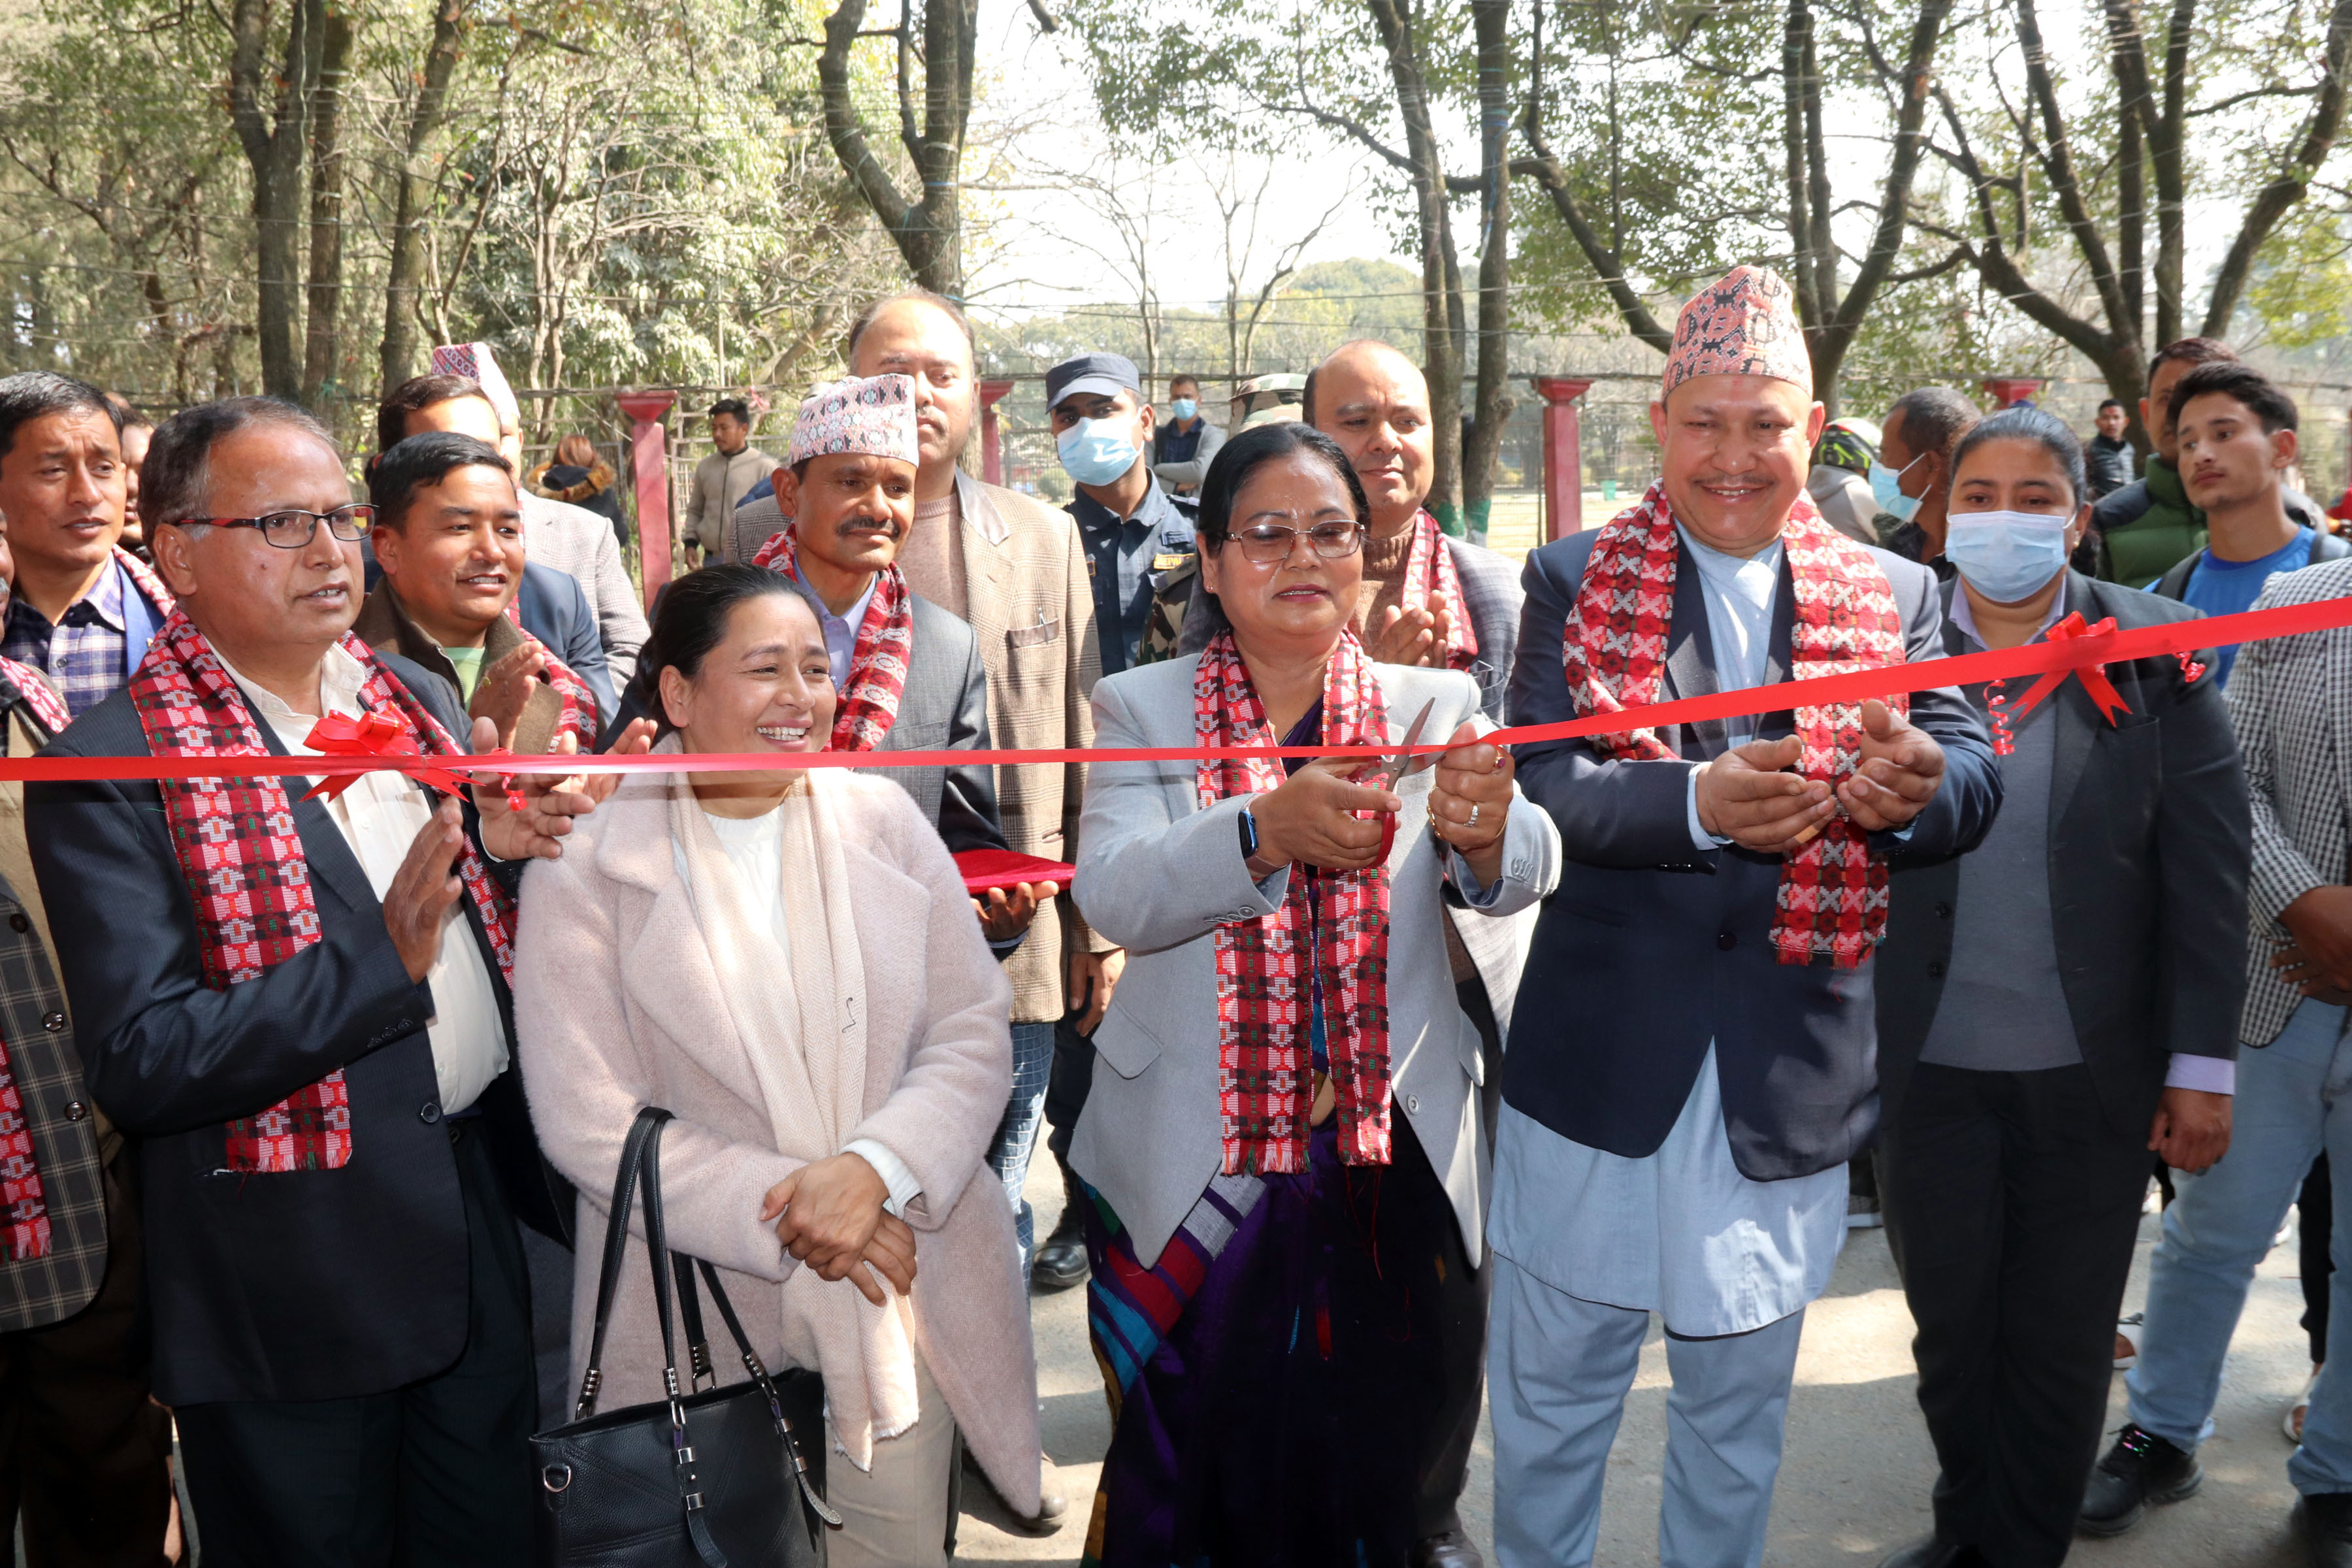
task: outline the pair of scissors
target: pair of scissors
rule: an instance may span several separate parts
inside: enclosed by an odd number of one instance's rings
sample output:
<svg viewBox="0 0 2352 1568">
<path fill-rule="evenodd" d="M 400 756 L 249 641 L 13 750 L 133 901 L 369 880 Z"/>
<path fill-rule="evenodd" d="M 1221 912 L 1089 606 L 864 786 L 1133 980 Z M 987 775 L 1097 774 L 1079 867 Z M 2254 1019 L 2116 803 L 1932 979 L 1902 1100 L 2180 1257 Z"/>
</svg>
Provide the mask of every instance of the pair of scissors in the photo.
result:
<svg viewBox="0 0 2352 1568">
<path fill-rule="evenodd" d="M 1426 702 L 1408 728 L 1400 752 L 1379 759 L 1377 767 L 1357 781 L 1381 790 L 1393 790 L 1402 781 L 1434 763 L 1437 753 L 1415 756 L 1412 749 L 1419 744 L 1434 706 L 1434 698 Z M 1393 843 L 1397 822 L 1395 813 L 1382 813 L 1382 835 L 1376 864 L 1385 862 Z"/>
</svg>

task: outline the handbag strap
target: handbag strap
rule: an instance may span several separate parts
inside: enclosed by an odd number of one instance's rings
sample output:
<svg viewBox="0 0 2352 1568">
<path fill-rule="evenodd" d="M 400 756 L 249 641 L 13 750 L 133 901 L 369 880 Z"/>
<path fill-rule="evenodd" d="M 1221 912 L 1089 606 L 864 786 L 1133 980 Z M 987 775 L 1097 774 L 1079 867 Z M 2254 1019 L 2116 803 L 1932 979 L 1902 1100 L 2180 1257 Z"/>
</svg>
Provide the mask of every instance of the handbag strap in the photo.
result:
<svg viewBox="0 0 2352 1568">
<path fill-rule="evenodd" d="M 616 1171 L 603 1252 L 590 1356 L 572 1418 L 583 1421 L 594 1414 L 601 1384 L 601 1365 L 613 1303 L 625 1255 L 629 1215 L 634 1204 L 639 1168 L 646 1148 L 670 1113 L 657 1107 L 646 1107 L 639 1111 L 626 1136 Z"/>
<path fill-rule="evenodd" d="M 669 1254 L 677 1291 L 680 1318 L 687 1338 L 689 1361 L 688 1389 L 699 1389 L 705 1377 L 716 1387 L 717 1380 L 693 1276 L 694 1259 L 680 1251 Z"/>
<path fill-rule="evenodd" d="M 839 1529 L 845 1521 L 817 1490 L 799 1437 L 784 1410 L 781 1395 L 769 1372 L 754 1351 L 715 1269 L 708 1260 L 696 1260 L 716 1307 L 737 1346 L 745 1367 L 770 1405 L 774 1425 L 793 1463 L 798 1485 L 810 1509 L 828 1524 Z M 690 1292 L 692 1288 L 689 1282 L 684 1288 Z"/>
<path fill-rule="evenodd" d="M 677 1487 L 688 1533 L 706 1568 L 730 1568 L 728 1560 L 710 1532 L 695 1451 L 688 1435 L 677 1370 L 671 1294 L 672 1276 L 659 1181 L 660 1123 L 656 1122 L 644 1150 L 640 1177 L 648 1254 L 665 1351 L 665 1386 L 670 1417 L 674 1480 Z M 660 1121 L 670 1120 L 665 1111 Z"/>
</svg>

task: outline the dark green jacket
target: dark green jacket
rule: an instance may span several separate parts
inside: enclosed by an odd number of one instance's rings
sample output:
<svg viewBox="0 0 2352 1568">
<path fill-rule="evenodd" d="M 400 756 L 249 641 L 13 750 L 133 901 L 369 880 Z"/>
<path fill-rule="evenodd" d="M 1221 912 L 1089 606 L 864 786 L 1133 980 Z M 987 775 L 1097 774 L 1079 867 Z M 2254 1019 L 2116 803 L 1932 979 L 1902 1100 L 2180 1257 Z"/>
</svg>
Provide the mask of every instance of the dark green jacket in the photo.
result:
<svg viewBox="0 0 2352 1568">
<path fill-rule="evenodd" d="M 2148 587 L 2184 559 L 2206 548 L 2209 534 L 2202 510 L 2189 502 L 2175 464 L 2151 453 L 2140 480 L 2112 492 L 2095 504 L 2091 529 L 2098 542 L 2098 577 L 2135 587 Z M 2307 497 L 2289 488 L 2282 496 L 2290 517 L 2302 525 L 2326 531 L 2319 508 Z"/>
</svg>

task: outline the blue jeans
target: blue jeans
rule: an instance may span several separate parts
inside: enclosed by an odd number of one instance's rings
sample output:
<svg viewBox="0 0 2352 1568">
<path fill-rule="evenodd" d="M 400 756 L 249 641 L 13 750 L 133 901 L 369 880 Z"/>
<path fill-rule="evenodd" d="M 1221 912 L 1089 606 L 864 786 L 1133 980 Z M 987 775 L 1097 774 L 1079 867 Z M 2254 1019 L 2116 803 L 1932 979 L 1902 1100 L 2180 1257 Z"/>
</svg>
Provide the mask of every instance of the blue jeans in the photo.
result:
<svg viewBox="0 0 2352 1568">
<path fill-rule="evenodd" d="M 2202 1176 L 2176 1173 L 2176 1199 L 2166 1211 L 2161 1239 L 2155 1251 L 2139 1358 L 2126 1378 L 2131 1420 L 2183 1449 L 2195 1447 L 2210 1430 L 2226 1354 L 2257 1266 L 2268 1251 L 2315 1156 L 2326 1148 L 2338 1184 L 2331 1247 L 2337 1268 L 2330 1290 L 2333 1320 L 2352 1322 L 2352 1194 L 2340 1184 L 2352 1179 L 2352 1048 L 2345 1038 L 2346 1009 L 2306 1000 L 2271 1046 L 2239 1055 L 2230 1152 Z M 2352 1492 L 2352 1373 L 2331 1363 L 2313 1394 L 2303 1444 L 2287 1467 L 2294 1485 L 2304 1493 Z"/>
<path fill-rule="evenodd" d="M 1034 1215 L 1023 1193 L 1037 1139 L 1055 1051 L 1055 1025 L 1049 1022 L 1012 1024 L 1013 1086 L 1011 1097 L 987 1157 L 990 1166 L 1003 1184 L 1015 1216 L 1022 1279 L 1027 1283 L 1034 1251 Z"/>
</svg>

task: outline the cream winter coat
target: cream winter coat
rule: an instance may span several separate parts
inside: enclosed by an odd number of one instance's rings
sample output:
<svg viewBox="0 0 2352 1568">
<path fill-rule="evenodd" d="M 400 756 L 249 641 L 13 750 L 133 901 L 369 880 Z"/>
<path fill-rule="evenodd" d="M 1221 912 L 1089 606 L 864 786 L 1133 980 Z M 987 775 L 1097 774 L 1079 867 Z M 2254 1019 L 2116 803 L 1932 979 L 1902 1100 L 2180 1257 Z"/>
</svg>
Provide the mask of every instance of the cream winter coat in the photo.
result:
<svg viewBox="0 0 2352 1568">
<path fill-rule="evenodd" d="M 662 1142 L 662 1184 L 671 1246 L 715 1263 L 761 1356 L 786 1365 L 783 1281 L 799 1268 L 758 1213 L 766 1192 L 803 1163 L 777 1152 L 772 1125 L 673 851 L 667 781 L 639 775 L 578 825 L 559 861 L 534 861 L 523 882 L 514 975 L 517 1033 L 544 1152 L 580 1191 L 572 1353 L 574 1384 L 584 1369 L 609 1194 L 624 1136 L 640 1107 L 659 1104 L 677 1116 Z M 866 1040 L 864 1121 L 843 1139 L 874 1138 L 908 1163 L 923 1189 L 904 1216 L 917 1233 L 918 1271 L 912 1304 L 916 1345 L 975 1456 L 1015 1509 L 1035 1510 L 1041 1481 L 1034 1363 L 1010 1205 L 982 1161 L 1010 1094 L 1009 987 L 981 936 L 952 859 L 901 788 L 877 778 L 846 774 L 835 799 L 863 965 Z M 603 1409 L 660 1397 L 661 1342 L 641 1239 L 632 1238 L 606 1342 Z"/>
</svg>

